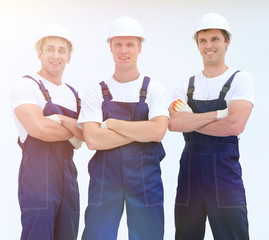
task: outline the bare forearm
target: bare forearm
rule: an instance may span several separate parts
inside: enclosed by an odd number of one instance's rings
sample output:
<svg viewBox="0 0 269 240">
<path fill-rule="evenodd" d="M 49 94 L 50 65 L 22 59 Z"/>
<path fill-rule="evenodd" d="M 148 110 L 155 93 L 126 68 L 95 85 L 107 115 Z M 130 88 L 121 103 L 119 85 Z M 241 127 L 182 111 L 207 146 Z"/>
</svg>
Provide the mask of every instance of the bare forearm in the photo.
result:
<svg viewBox="0 0 269 240">
<path fill-rule="evenodd" d="M 77 138 L 83 141 L 84 141 L 83 133 L 81 129 L 77 127 L 76 122 L 77 124 L 77 119 L 72 118 L 62 115 L 58 115 L 61 120 L 61 125 L 67 129 L 69 131 Z"/>
<path fill-rule="evenodd" d="M 204 134 L 215 136 L 237 136 L 241 134 L 244 130 L 249 117 L 251 113 L 253 107 L 252 103 L 249 102 L 244 100 L 235 100 L 230 102 L 229 108 L 229 112 L 228 116 L 222 119 L 202 127 L 202 128 L 198 129 L 197 131 Z"/>
<path fill-rule="evenodd" d="M 190 132 L 195 131 L 217 120 L 217 113 L 218 112 L 214 111 L 213 112 L 201 113 L 195 114 L 197 113 L 180 112 L 176 112 L 171 115 L 170 113 L 171 118 L 169 122 L 169 130 L 171 131 L 184 132 Z"/>
<path fill-rule="evenodd" d="M 44 119 L 39 121 L 38 124 L 39 126 L 35 127 L 37 128 L 33 128 L 27 133 L 31 136 L 41 140 L 44 141 L 48 142 L 63 141 L 67 140 L 72 137 L 72 133 L 58 123 L 57 123 L 52 120 L 44 118 Z M 36 123 L 32 123 L 35 125 L 36 125 Z"/>
<path fill-rule="evenodd" d="M 34 104 L 24 104 L 17 107 L 14 112 L 18 119 L 29 135 L 35 138 L 45 141 L 49 142 L 60 141 L 64 141 L 72 137 L 72 135 L 69 131 L 54 120 L 48 118 L 43 115 L 43 110 L 38 106 Z"/>
<path fill-rule="evenodd" d="M 243 131 L 245 127 L 245 124 L 241 124 L 240 122 L 236 120 L 234 116 L 230 116 L 225 118 L 211 123 L 196 130 L 197 132 L 208 135 L 215 136 L 223 137 L 230 136 L 236 136 L 240 135 Z"/>
<path fill-rule="evenodd" d="M 164 116 L 162 116 L 150 121 L 137 121 L 133 122 L 121 120 L 113 119 L 108 119 L 107 122 L 107 127 L 110 129 L 135 141 L 142 142 L 149 142 L 153 141 L 156 142 L 160 142 L 164 136 L 167 129 L 168 123 L 168 118 Z"/>
<path fill-rule="evenodd" d="M 108 129 L 100 128 L 100 124 L 98 123 L 84 123 L 82 124 L 84 139 L 89 149 L 94 150 L 107 150 L 122 146 L 130 143 L 134 141 L 113 131 Z"/>
</svg>

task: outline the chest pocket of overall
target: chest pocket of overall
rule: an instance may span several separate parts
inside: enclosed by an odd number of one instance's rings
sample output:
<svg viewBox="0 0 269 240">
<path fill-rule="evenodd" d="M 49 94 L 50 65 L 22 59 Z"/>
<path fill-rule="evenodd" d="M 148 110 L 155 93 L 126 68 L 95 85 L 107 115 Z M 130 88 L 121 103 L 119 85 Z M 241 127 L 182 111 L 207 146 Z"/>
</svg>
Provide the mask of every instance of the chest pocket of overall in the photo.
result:
<svg viewBox="0 0 269 240">
<path fill-rule="evenodd" d="M 133 103 L 129 103 L 115 102 L 103 102 L 102 107 L 102 109 L 110 109 L 107 111 L 103 111 L 103 121 L 104 121 L 110 118 L 121 120 L 130 121 L 133 119 L 132 108 L 134 108 Z"/>
</svg>

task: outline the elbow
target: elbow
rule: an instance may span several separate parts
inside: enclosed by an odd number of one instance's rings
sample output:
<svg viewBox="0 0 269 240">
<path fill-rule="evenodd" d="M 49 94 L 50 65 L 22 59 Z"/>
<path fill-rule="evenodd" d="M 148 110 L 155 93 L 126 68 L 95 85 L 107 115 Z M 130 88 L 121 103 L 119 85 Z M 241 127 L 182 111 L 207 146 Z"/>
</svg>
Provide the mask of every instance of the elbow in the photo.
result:
<svg viewBox="0 0 269 240">
<path fill-rule="evenodd" d="M 161 142 L 163 138 L 164 137 L 157 137 L 153 139 L 153 142 Z"/>
<path fill-rule="evenodd" d="M 100 148 L 102 147 L 101 146 L 99 141 L 92 137 L 87 137 L 86 139 L 84 135 L 84 139 L 87 146 L 89 150 L 104 150 Z"/>
<path fill-rule="evenodd" d="M 175 131 L 175 130 L 172 124 L 169 123 L 168 127 L 169 131 Z"/>
<path fill-rule="evenodd" d="M 245 127 L 241 125 L 235 125 L 231 127 L 230 130 L 230 134 L 228 135 L 234 136 L 238 136 L 242 133 L 243 133 Z"/>
<path fill-rule="evenodd" d="M 89 150 L 98 150 L 96 145 L 94 141 L 87 139 L 86 142 L 86 144 Z"/>
<path fill-rule="evenodd" d="M 158 130 L 157 130 L 154 137 L 153 141 L 156 142 L 161 142 L 165 135 L 167 129 L 164 130 L 162 129 Z"/>
<path fill-rule="evenodd" d="M 176 128 L 172 120 L 170 120 L 168 124 L 168 127 L 169 131 L 173 131 L 171 132 L 176 131 Z"/>
</svg>

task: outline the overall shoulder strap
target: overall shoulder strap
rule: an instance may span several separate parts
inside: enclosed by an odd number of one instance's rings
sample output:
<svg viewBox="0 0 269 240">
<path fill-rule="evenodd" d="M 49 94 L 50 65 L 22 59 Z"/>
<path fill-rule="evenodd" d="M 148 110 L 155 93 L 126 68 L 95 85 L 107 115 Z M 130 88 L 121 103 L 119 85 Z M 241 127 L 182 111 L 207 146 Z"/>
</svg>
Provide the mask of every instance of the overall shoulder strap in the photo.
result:
<svg viewBox="0 0 269 240">
<path fill-rule="evenodd" d="M 23 78 L 27 78 L 32 80 L 36 82 L 38 85 L 44 97 L 47 102 L 51 103 L 51 99 L 50 95 L 48 91 L 45 87 L 42 81 L 40 79 L 39 82 L 29 75 L 25 75 Z"/>
<path fill-rule="evenodd" d="M 191 76 L 193 77 L 190 77 L 189 82 L 187 93 L 188 100 L 192 100 L 193 98 L 193 93 L 195 89 L 194 84 L 195 76 Z"/>
<path fill-rule="evenodd" d="M 80 113 L 81 105 L 81 99 L 79 97 L 78 93 L 73 87 L 66 83 L 65 83 L 71 90 L 75 96 L 77 105 L 77 113 Z"/>
<path fill-rule="evenodd" d="M 233 80 L 235 75 L 239 72 L 240 72 L 239 70 L 237 71 L 233 74 L 232 75 L 224 85 L 221 91 L 220 90 L 219 99 L 224 99 L 231 86 L 231 84 Z"/>
<path fill-rule="evenodd" d="M 102 91 L 102 96 L 103 94 L 104 101 L 108 101 L 112 100 L 112 96 L 108 88 L 107 84 L 103 81 L 99 83 L 101 87 Z"/>
<path fill-rule="evenodd" d="M 150 78 L 146 76 L 145 76 L 143 80 L 142 86 L 140 92 L 140 101 L 138 102 L 145 102 L 146 97 L 147 95 L 147 91 L 150 80 Z"/>
</svg>

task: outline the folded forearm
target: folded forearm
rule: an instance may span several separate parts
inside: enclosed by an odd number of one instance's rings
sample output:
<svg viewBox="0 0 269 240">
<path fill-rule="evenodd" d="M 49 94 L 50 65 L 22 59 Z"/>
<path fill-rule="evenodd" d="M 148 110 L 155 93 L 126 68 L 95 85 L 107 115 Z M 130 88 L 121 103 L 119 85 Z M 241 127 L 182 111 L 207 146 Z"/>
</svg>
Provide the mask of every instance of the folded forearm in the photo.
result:
<svg viewBox="0 0 269 240">
<path fill-rule="evenodd" d="M 52 120 L 44 118 L 45 119 L 39 122 L 40 123 L 39 126 L 30 131 L 29 134 L 30 135 L 43 141 L 51 142 L 58 141 L 63 141 L 67 140 L 73 136 L 72 133 L 58 123 Z"/>
<path fill-rule="evenodd" d="M 197 132 L 208 135 L 215 136 L 223 137 L 230 136 L 237 136 L 241 134 L 243 132 L 245 125 L 244 125 L 237 121 L 235 120 L 237 119 L 232 116 L 225 118 L 211 123 L 196 130 Z"/>
<path fill-rule="evenodd" d="M 152 142 L 150 141 L 160 142 L 164 135 L 167 129 L 168 122 L 168 118 L 166 117 L 162 117 L 163 118 L 162 120 L 158 122 L 150 121 L 137 121 L 133 122 L 121 120 L 113 119 L 109 119 L 107 122 L 107 127 L 112 130 L 126 137 L 135 141 L 142 142 Z"/>
<path fill-rule="evenodd" d="M 61 120 L 61 125 L 64 127 L 69 131 L 77 138 L 83 141 L 84 140 L 82 130 L 77 127 L 77 119 L 72 118 L 62 115 L 58 115 Z"/>
<path fill-rule="evenodd" d="M 130 139 L 117 133 L 111 130 L 107 129 L 100 128 L 100 124 L 96 123 L 85 123 L 83 124 L 82 124 L 84 139 L 89 149 L 94 150 L 106 150 L 111 149 L 125 145 L 130 143 L 134 141 Z"/>
<path fill-rule="evenodd" d="M 189 132 L 196 131 L 204 126 L 208 125 L 210 123 L 217 121 L 217 113 L 218 112 L 214 111 L 213 112 L 201 113 L 194 113 L 182 112 L 174 113 L 171 117 L 169 124 L 169 130 L 171 131 L 184 132 Z"/>
</svg>

